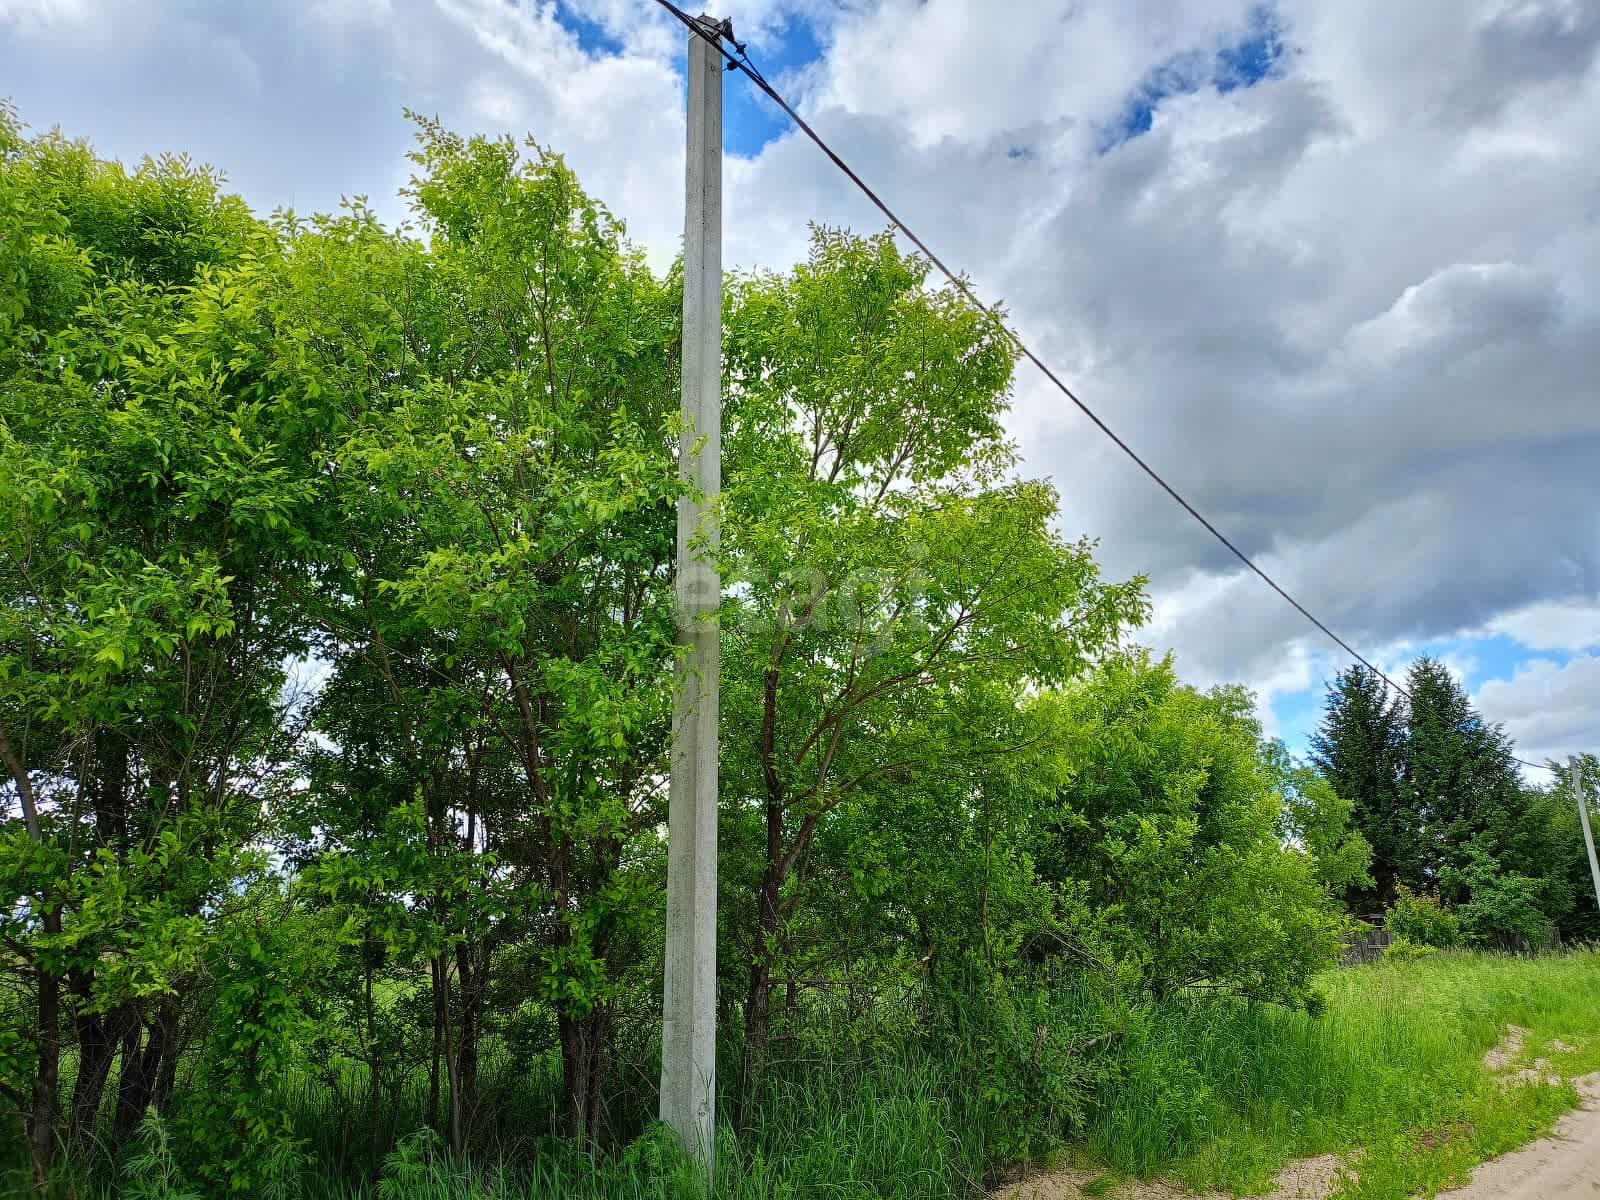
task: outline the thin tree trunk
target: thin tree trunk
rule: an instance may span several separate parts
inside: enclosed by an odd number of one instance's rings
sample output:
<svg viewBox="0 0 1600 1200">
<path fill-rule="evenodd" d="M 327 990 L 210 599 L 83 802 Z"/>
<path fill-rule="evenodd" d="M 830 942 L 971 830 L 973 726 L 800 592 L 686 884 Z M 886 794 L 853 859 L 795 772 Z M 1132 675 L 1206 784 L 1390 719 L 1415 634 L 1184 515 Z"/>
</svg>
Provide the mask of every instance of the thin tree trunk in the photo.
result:
<svg viewBox="0 0 1600 1200">
<path fill-rule="evenodd" d="M 78 1011 L 74 1020 L 78 1049 L 78 1068 L 72 1095 L 69 1134 L 71 1144 L 82 1145 L 95 1135 L 105 1087 L 118 1047 L 135 1015 L 131 1008 L 123 1006 L 104 1013 L 88 1009 L 91 998 L 92 982 L 87 975 L 75 974 L 69 980 L 71 990 L 77 998 Z"/>
<path fill-rule="evenodd" d="M 128 836 L 127 823 L 127 789 L 129 774 L 130 748 L 127 737 L 103 726 L 96 730 L 93 740 L 94 752 L 94 769 L 92 781 L 92 797 L 95 814 L 95 833 L 100 844 L 113 847 L 121 860 L 126 854 Z"/>
<path fill-rule="evenodd" d="M 439 1129 L 438 1111 L 441 1053 L 441 1047 L 443 1032 L 443 1024 L 438 1002 L 437 982 L 433 982 L 434 998 L 432 1051 L 429 1076 L 429 1098 L 427 1120 L 428 1125 L 435 1130 Z"/>
<path fill-rule="evenodd" d="M 379 1123 L 380 1096 L 379 1058 L 374 995 L 374 949 L 370 936 L 364 946 L 364 1001 L 369 1073 L 369 1125 L 373 1141 L 374 1159 L 379 1151 L 377 1142 Z"/>
<path fill-rule="evenodd" d="M 146 1107 L 153 1105 L 160 1109 L 170 1088 L 178 1050 L 180 1010 L 175 998 L 167 997 L 159 1005 L 151 1034 L 151 1042 L 157 1058 L 152 1062 L 147 1063 L 145 1073 L 148 1092 Z"/>
<path fill-rule="evenodd" d="M 37 1063 L 33 1082 L 28 1137 L 36 1190 L 43 1194 L 47 1189 L 54 1148 L 54 1125 L 58 1101 L 60 1048 L 60 977 L 36 961 Z M 29 837 L 35 845 L 43 845 L 43 832 L 30 777 L 15 753 L 4 731 L 0 726 L 0 760 L 11 774 L 18 792 Z M 41 896 L 43 931 L 53 938 L 62 931 L 61 909 L 48 896 Z"/>
<path fill-rule="evenodd" d="M 118 1103 L 114 1126 L 115 1143 L 120 1146 L 134 1133 L 152 1103 L 156 1101 L 167 1060 L 175 1054 L 176 1007 L 164 1002 L 147 1024 L 143 1048 L 139 1048 L 139 1027 L 137 1023 L 125 1047 L 125 1054 L 118 1092 Z"/>
<path fill-rule="evenodd" d="M 55 1114 L 58 1096 L 60 1047 L 59 977 L 40 966 L 36 968 L 37 987 L 38 1061 L 33 1084 L 32 1109 L 29 1128 L 29 1142 L 36 1188 L 42 1193 L 46 1191 L 53 1155 Z M 46 918 L 46 932 L 53 934 L 60 933 L 60 910 L 53 910 Z"/>
<path fill-rule="evenodd" d="M 765 1068 L 767 1051 L 770 1039 L 770 1000 L 773 987 L 771 950 L 778 926 L 779 884 L 775 874 L 776 866 L 770 864 L 758 894 L 758 913 L 745 1009 L 744 1050 L 740 1084 L 739 1119 L 741 1125 L 748 1122 Z"/>
<path fill-rule="evenodd" d="M 771 950 L 778 927 L 778 911 L 784 850 L 785 797 L 783 783 L 776 769 L 776 742 L 778 670 L 770 667 L 764 674 L 763 713 L 759 750 L 766 794 L 766 864 L 757 897 L 757 917 L 745 1011 L 745 1042 L 739 1093 L 739 1121 L 742 1126 L 748 1120 L 764 1069 L 770 1030 L 770 996 L 772 988 Z"/>
<path fill-rule="evenodd" d="M 104 1090 L 119 1046 L 138 1013 L 126 1004 L 110 1011 L 98 1011 L 93 1008 L 93 970 L 70 970 L 66 983 L 75 1000 L 74 1024 L 78 1051 L 78 1063 L 71 1104 L 69 1142 L 78 1145 L 95 1135 Z M 105 726 L 97 727 L 92 738 L 93 764 L 86 782 L 94 813 L 94 834 L 98 845 L 112 847 L 120 859 L 125 856 L 127 839 L 127 790 L 129 777 L 130 745 L 125 736 Z"/>
<path fill-rule="evenodd" d="M 145 1038 L 146 1031 L 142 1021 L 135 1019 L 129 1026 L 123 1037 L 113 1128 L 113 1139 L 116 1144 L 122 1144 L 138 1124 L 148 1103 L 150 1088 L 145 1082 L 146 1048 L 140 1043 L 155 1043 L 154 1030 Z M 157 1066 L 157 1051 L 151 1054 L 151 1067 Z"/>
<path fill-rule="evenodd" d="M 559 1016 L 558 1020 L 562 1057 L 566 1133 L 586 1148 L 594 1146 L 604 1131 L 604 1051 L 608 1030 L 608 1013 L 604 1006 L 598 1005 L 583 1017 Z"/>
<path fill-rule="evenodd" d="M 447 1081 L 447 1136 L 452 1152 L 459 1156 L 463 1150 L 460 1093 L 459 1066 L 453 1034 L 447 958 L 442 951 L 432 959 L 436 1007 L 442 1038 Z"/>
<path fill-rule="evenodd" d="M 461 1020 L 457 1038 L 460 1099 L 466 1125 L 470 1131 L 477 1105 L 478 1045 L 484 982 L 484 967 L 474 967 L 471 950 L 464 941 L 455 948 L 459 985 Z"/>
<path fill-rule="evenodd" d="M 485 948 L 482 968 L 475 966 L 470 941 L 465 935 L 455 949 L 461 1004 L 461 1021 L 458 1066 L 461 1102 L 469 1133 L 477 1111 L 478 1043 L 481 1009 L 488 965 L 488 952 Z M 467 783 L 467 813 L 464 847 L 469 855 L 476 855 L 478 819 L 477 802 L 478 778 L 482 751 L 481 742 L 477 754 L 469 753 L 469 769 Z"/>
</svg>

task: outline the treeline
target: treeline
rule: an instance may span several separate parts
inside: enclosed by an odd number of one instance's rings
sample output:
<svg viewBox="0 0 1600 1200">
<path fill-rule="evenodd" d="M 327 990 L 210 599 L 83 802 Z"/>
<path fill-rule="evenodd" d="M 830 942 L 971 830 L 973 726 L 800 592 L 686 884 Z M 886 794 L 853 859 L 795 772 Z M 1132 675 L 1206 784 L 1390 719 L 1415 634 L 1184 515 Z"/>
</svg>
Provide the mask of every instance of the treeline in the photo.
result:
<svg viewBox="0 0 1600 1200">
<path fill-rule="evenodd" d="M 117 1171 L 129 1148 L 205 1196 L 289 1194 L 319 1171 L 371 1176 L 399 1140 L 425 1127 L 457 1158 L 490 1150 L 515 1166 L 612 1153 L 645 1128 L 655 1108 L 665 872 L 665 783 L 671 708 L 680 274 L 656 275 L 556 154 L 419 123 L 410 229 L 386 229 L 360 201 L 333 217 L 255 216 L 208 171 L 168 157 L 127 170 L 56 134 L 28 136 L 8 113 L 0 129 L 0 740 L 6 809 L 0 831 L 0 1103 L 38 1185 Z M 1015 365 L 1007 339 L 892 242 L 821 229 L 792 271 L 730 277 L 726 296 L 719 986 L 724 1122 L 746 1132 L 795 1099 L 784 1072 L 810 1055 L 912 1042 L 941 1049 L 1001 1156 L 1024 1156 L 1069 1133 L 1127 1065 L 1117 1057 L 1138 1000 L 1199 988 L 1315 1010 L 1314 974 L 1335 960 L 1349 925 L 1340 898 L 1446 878 L 1368 859 L 1377 796 L 1324 780 L 1264 738 L 1243 690 L 1197 691 L 1128 639 L 1147 611 L 1141 581 L 1104 581 L 1085 542 L 1060 537 L 1057 494 L 1024 474 L 1002 426 Z M 1092 1026 L 1042 1016 L 1052 995 L 1105 996 Z"/>
<path fill-rule="evenodd" d="M 1551 763 L 1549 772 L 1532 786 L 1522 779 L 1507 736 L 1476 713 L 1465 690 L 1440 660 L 1424 656 L 1409 668 L 1402 696 L 1359 665 L 1340 673 L 1329 685 L 1324 719 L 1311 747 L 1317 770 L 1351 806 L 1351 822 L 1372 849 L 1370 880 L 1345 890 L 1350 911 L 1367 917 L 1390 913 L 1390 928 L 1411 941 L 1440 947 L 1469 943 L 1496 949 L 1545 949 L 1560 940 L 1600 938 L 1600 926 L 1568 764 Z M 1591 794 L 1600 776 L 1594 755 L 1584 755 L 1581 767 Z"/>
</svg>

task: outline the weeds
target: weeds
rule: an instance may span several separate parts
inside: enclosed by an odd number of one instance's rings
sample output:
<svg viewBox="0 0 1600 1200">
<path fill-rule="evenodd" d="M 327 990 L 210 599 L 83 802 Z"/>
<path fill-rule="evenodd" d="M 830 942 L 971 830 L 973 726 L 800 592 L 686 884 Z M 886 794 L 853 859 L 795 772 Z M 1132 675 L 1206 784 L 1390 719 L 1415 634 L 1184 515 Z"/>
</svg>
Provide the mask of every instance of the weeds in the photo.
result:
<svg viewBox="0 0 1600 1200">
<path fill-rule="evenodd" d="M 1340 1195 L 1347 1200 L 1399 1200 L 1458 1179 L 1474 1164 L 1537 1136 L 1578 1099 L 1571 1083 L 1495 1078 L 1483 1060 L 1511 1023 L 1530 1030 L 1519 1060 L 1545 1056 L 1565 1078 L 1600 1067 L 1600 952 L 1529 959 L 1444 952 L 1411 962 L 1384 962 L 1324 976 L 1327 1006 L 1317 1017 L 1193 991 L 1161 1003 L 1118 1003 L 1115 995 L 1081 985 L 996 1003 L 965 999 L 931 1035 L 906 1035 L 889 1051 L 808 1042 L 763 1094 L 745 1131 L 720 1128 L 715 1172 L 717 1200 L 799 1200 L 806 1197 L 881 1197 L 887 1200 L 977 1200 L 1019 1144 L 1039 1159 L 1069 1143 L 1107 1168 L 1089 1192 L 1111 1191 L 1117 1178 L 1166 1174 L 1197 1190 L 1259 1191 L 1291 1159 L 1335 1152 L 1359 1168 Z M 664 1128 L 651 1123 L 615 1152 L 587 1154 L 550 1135 L 554 1080 L 506 1061 L 489 1064 L 479 1136 L 466 1160 L 451 1160 L 432 1131 L 418 1131 L 424 1090 L 367 1126 L 357 1078 L 340 1088 L 306 1076 L 290 1082 L 281 1100 L 315 1165 L 300 1189 L 305 1200 L 705 1200 L 704 1180 Z M 147 1200 L 189 1200 L 161 1122 L 150 1121 L 123 1165 L 123 1188 L 98 1192 Z M 1055 1081 L 1038 1078 L 1055 1039 L 1081 1092 L 1081 1106 L 1059 1105 Z"/>
</svg>

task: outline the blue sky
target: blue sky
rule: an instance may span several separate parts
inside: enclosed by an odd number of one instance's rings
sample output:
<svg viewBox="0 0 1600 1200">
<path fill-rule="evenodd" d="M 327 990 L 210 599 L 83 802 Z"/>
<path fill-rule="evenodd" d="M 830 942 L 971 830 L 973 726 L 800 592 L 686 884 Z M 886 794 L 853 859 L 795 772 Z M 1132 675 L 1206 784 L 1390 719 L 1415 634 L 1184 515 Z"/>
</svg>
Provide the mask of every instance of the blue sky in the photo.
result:
<svg viewBox="0 0 1600 1200">
<path fill-rule="evenodd" d="M 816 26 L 805 15 L 785 13 L 774 24 L 761 26 L 755 33 L 735 25 L 735 39 L 745 45 L 755 67 L 787 96 L 800 73 L 823 57 L 824 51 Z M 729 79 L 724 89 L 724 143 L 726 152 L 750 158 L 792 125 L 778 107 L 745 82 Z M 624 52 L 624 43 L 605 23 L 571 0 L 564 0 L 554 9 L 556 19 L 573 34 L 584 51 L 593 56 L 613 56 Z M 686 58 L 681 50 L 673 58 L 673 69 L 682 77 Z"/>
<path fill-rule="evenodd" d="M 1478 693 L 1491 681 L 1510 682 L 1520 669 L 1536 663 L 1568 667 L 1579 653 L 1568 649 L 1535 650 L 1504 633 L 1485 636 L 1430 639 L 1409 647 L 1404 656 L 1377 664 L 1404 685 L 1403 669 L 1411 660 L 1426 655 L 1440 660 L 1450 667 L 1470 693 Z M 1295 753 L 1305 754 L 1309 739 L 1323 718 L 1326 687 L 1316 685 L 1275 695 L 1270 706 L 1281 736 Z"/>
<path fill-rule="evenodd" d="M 1153 130 L 1162 107 L 1171 100 L 1208 90 L 1219 97 L 1284 77 L 1292 68 L 1293 48 L 1285 36 L 1282 15 L 1273 4 L 1251 7 L 1242 19 L 1213 38 L 1210 44 L 1186 46 L 1156 62 L 1130 87 L 1116 112 L 1098 120 L 1098 152 L 1105 155 Z M 1382 664 L 1399 678 L 1408 662 L 1424 654 L 1447 662 L 1474 694 L 1491 681 L 1511 682 L 1520 668 L 1539 663 L 1567 668 L 1577 649 L 1535 649 L 1504 634 L 1410 638 Z M 1319 665 L 1309 671 L 1304 686 L 1262 690 L 1268 720 L 1294 751 L 1303 754 L 1324 712 L 1326 678 L 1342 664 L 1331 647 L 1312 645 L 1312 657 Z M 828 49 L 812 23 L 792 13 L 780 26 L 767 30 L 752 49 L 759 68 L 798 100 L 806 73 L 824 58 Z M 731 152 L 752 158 L 790 126 L 784 115 L 743 80 L 731 80 L 726 93 L 727 146 Z M 1035 151 L 1027 144 L 1017 144 L 1007 149 L 1008 158 L 1029 158 Z M 1168 515 L 1171 520 L 1187 520 L 1174 509 Z M 1314 608 L 1318 598 L 1306 596 Z"/>
<path fill-rule="evenodd" d="M 1248 23 L 1236 36 L 1215 49 L 1190 48 L 1173 55 L 1152 69 L 1130 94 L 1122 112 L 1103 129 L 1101 145 L 1107 151 L 1152 129 L 1155 113 L 1163 101 L 1173 96 L 1193 93 L 1209 86 L 1221 94 L 1258 84 L 1281 68 L 1285 49 L 1276 9 L 1265 5 L 1250 12 Z"/>
</svg>

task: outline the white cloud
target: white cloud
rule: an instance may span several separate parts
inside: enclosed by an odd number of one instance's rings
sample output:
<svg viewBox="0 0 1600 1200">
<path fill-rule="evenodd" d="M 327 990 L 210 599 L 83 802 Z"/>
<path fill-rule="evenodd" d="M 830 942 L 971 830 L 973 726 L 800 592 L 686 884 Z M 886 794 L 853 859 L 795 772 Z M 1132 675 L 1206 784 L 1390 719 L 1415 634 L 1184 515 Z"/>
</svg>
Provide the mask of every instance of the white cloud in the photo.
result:
<svg viewBox="0 0 1600 1200">
<path fill-rule="evenodd" d="M 57 26 L 80 26 L 86 22 L 93 6 L 90 0 L 0 0 L 0 22 L 12 23 L 23 29 Z"/>
<path fill-rule="evenodd" d="M 1509 680 L 1486 681 L 1474 698 L 1479 709 L 1488 720 L 1501 723 L 1517 744 L 1519 756 L 1537 762 L 1600 749 L 1600 655 L 1578 655 L 1564 664 L 1540 658 L 1521 665 Z"/>
<path fill-rule="evenodd" d="M 1505 635 L 1534 650 L 1545 651 L 1557 650 L 1574 651 L 1600 647 L 1600 596 L 1559 601 L 1542 602 L 1501 614 L 1491 621 L 1486 632 Z"/>
</svg>

